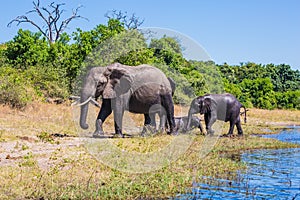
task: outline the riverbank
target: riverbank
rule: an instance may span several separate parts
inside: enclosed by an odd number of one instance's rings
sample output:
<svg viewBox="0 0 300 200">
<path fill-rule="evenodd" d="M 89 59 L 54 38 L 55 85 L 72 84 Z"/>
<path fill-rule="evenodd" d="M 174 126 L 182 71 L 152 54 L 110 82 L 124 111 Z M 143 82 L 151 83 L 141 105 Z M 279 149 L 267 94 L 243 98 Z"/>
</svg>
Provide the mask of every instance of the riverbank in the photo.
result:
<svg viewBox="0 0 300 200">
<path fill-rule="evenodd" d="M 249 109 L 247 124 L 242 124 L 245 133 L 243 137 L 226 138 L 222 137 L 207 137 L 195 131 L 190 135 L 169 136 L 165 134 L 161 134 L 144 138 L 139 137 L 120 139 L 122 138 L 108 139 L 112 144 L 123 152 L 129 152 L 125 155 L 150 155 L 154 152 L 163 152 L 170 147 L 170 154 L 161 154 L 168 158 L 163 162 L 158 162 L 161 166 L 150 166 L 150 170 L 142 165 L 138 168 L 134 166 L 117 165 L 117 167 L 107 167 L 107 160 L 102 160 L 90 151 L 85 140 L 79 137 L 73 118 L 75 112 L 68 105 L 35 104 L 30 106 L 24 111 L 16 111 L 4 106 L 0 108 L 0 198 L 5 199 L 44 198 L 55 199 L 59 198 L 74 199 L 117 199 L 158 198 L 171 197 L 179 193 L 183 193 L 195 182 L 201 182 L 201 177 L 206 176 L 220 178 L 227 178 L 234 177 L 237 170 L 242 170 L 246 168 L 245 164 L 239 161 L 240 152 L 247 150 L 267 148 L 291 148 L 298 147 L 298 145 L 255 136 L 257 134 L 266 134 L 273 133 L 283 128 L 287 125 L 299 125 L 300 111 L 273 110 L 273 111 L 254 109 Z M 135 121 L 138 127 L 142 125 L 143 117 L 138 115 L 129 115 L 131 120 Z M 112 117 L 105 124 L 105 130 L 113 131 Z M 187 113 L 187 108 L 176 107 L 176 115 Z M 188 144 L 180 153 L 178 146 L 172 147 L 173 144 Z M 219 125 L 223 133 L 227 132 L 229 124 Z M 179 153 L 175 156 L 171 155 L 174 150 Z M 133 173 L 127 173 L 131 169 L 138 170 Z"/>
</svg>

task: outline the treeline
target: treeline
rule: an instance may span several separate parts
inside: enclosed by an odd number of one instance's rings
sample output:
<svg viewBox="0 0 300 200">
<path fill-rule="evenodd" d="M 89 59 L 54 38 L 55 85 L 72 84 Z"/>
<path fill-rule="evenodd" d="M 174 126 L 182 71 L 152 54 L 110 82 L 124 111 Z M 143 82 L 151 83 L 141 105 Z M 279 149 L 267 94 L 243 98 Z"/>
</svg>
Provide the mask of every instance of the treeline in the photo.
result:
<svg viewBox="0 0 300 200">
<path fill-rule="evenodd" d="M 225 91 L 232 93 L 243 103 L 247 106 L 271 109 L 278 108 L 300 109 L 299 104 L 300 90 L 299 86 L 300 80 L 299 71 L 294 71 L 287 65 L 280 65 L 276 66 L 272 64 L 264 66 L 259 64 L 249 63 L 238 66 L 230 66 L 226 64 L 217 66 L 211 61 L 206 62 L 186 60 L 183 55 L 183 49 L 179 41 L 172 37 L 152 38 L 149 43 L 147 33 L 143 33 L 135 29 L 129 28 L 117 19 L 110 18 L 106 24 L 101 24 L 89 31 L 84 31 L 79 28 L 70 35 L 63 33 L 55 43 L 49 43 L 42 34 L 20 29 L 17 34 L 12 40 L 0 45 L 0 104 L 8 104 L 19 109 L 34 101 L 44 101 L 49 98 L 67 99 L 72 94 L 78 94 L 82 79 L 82 75 L 92 66 L 104 66 L 114 62 L 130 65 L 149 64 L 159 68 L 175 80 L 177 86 L 174 97 L 175 103 L 189 104 L 192 97 L 208 93 L 221 93 Z"/>
<path fill-rule="evenodd" d="M 219 65 L 218 68 L 223 78 L 224 86 L 225 91 L 233 94 L 247 107 L 253 107 L 269 109 L 273 109 L 277 108 L 282 109 L 300 109 L 300 74 L 299 70 L 292 70 L 290 66 L 285 64 L 276 65 L 272 64 L 263 65 L 252 63 L 241 64 L 240 66 L 230 66 L 226 64 Z"/>
</svg>

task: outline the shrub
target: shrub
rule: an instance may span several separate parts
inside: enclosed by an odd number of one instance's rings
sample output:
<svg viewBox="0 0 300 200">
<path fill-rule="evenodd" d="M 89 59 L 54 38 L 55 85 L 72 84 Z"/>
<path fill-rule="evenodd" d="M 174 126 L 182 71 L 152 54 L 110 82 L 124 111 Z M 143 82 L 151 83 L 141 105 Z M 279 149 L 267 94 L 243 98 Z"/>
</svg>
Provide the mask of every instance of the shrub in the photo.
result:
<svg viewBox="0 0 300 200">
<path fill-rule="evenodd" d="M 8 66 L 2 66 L 0 69 L 0 103 L 3 104 L 9 105 L 14 108 L 22 108 L 34 100 L 38 100 L 49 98 L 60 98 L 64 99 L 69 95 L 68 89 L 67 78 L 63 78 L 62 72 L 59 70 L 57 70 L 53 67 L 30 67 L 25 70 L 16 69 L 12 67 Z"/>
<path fill-rule="evenodd" d="M 10 67 L 0 67 L 0 103 L 3 104 L 7 104 L 14 108 L 21 108 L 25 107 L 28 103 L 32 101 L 34 96 L 34 91 L 30 84 L 28 83 L 27 79 L 23 77 L 19 70 L 14 69 Z"/>
<path fill-rule="evenodd" d="M 63 70 L 57 69 L 54 67 L 50 65 L 51 66 L 39 66 L 31 67 L 26 70 L 23 72 L 25 76 L 29 79 L 30 83 L 38 95 L 42 97 L 43 98 L 61 98 L 65 99 L 69 94 L 68 89 L 68 78 L 64 76 L 65 74 Z"/>
</svg>

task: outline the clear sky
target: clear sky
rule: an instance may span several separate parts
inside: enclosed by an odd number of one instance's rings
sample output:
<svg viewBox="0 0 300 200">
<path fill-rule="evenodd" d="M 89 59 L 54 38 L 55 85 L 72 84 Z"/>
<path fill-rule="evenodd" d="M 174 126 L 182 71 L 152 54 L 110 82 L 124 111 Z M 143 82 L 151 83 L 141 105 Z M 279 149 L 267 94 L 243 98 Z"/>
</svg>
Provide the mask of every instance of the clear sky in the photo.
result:
<svg viewBox="0 0 300 200">
<path fill-rule="evenodd" d="M 89 21 L 81 20 L 72 21 L 67 32 L 71 33 L 78 27 L 84 30 L 90 30 L 99 24 L 104 24 L 107 20 L 103 15 L 108 11 L 113 9 L 126 11 L 130 14 L 134 13 L 139 17 L 144 19 L 143 27 L 158 27 L 170 29 L 177 31 L 191 38 L 201 45 L 215 62 L 219 64 L 226 62 L 229 64 L 238 64 L 241 62 L 252 62 L 264 64 L 272 63 L 277 64 L 285 63 L 290 65 L 294 69 L 300 69 L 300 0 L 149 0 L 145 1 L 141 0 L 74 0 L 70 1 L 64 0 L 41 0 L 43 5 L 48 4 L 53 1 L 66 3 L 65 10 L 65 16 L 71 15 L 71 9 L 81 5 L 85 6 L 80 11 L 81 15 L 89 19 Z M 0 44 L 10 40 L 16 35 L 19 28 L 37 31 L 31 26 L 23 24 L 17 26 L 14 23 L 11 28 L 6 27 L 9 21 L 19 15 L 21 15 L 32 9 L 32 0 L 9 0 L 1 4 L 0 11 L 1 14 L 0 23 L 1 32 L 0 37 Z"/>
</svg>

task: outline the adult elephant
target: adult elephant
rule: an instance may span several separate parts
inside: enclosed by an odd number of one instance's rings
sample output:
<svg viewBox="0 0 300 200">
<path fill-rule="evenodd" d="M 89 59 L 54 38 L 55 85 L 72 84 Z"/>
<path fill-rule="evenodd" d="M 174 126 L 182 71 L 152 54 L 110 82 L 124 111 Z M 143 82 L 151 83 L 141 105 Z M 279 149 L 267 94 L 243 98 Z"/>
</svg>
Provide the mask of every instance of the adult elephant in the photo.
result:
<svg viewBox="0 0 300 200">
<path fill-rule="evenodd" d="M 213 134 L 212 126 L 217 119 L 227 122 L 230 121 L 230 127 L 228 132 L 228 136 L 233 134 L 234 126 L 236 126 L 238 131 L 239 136 L 243 134 L 240 119 L 240 108 L 244 107 L 245 117 L 244 119 L 246 123 L 246 110 L 244 106 L 231 94 L 225 93 L 227 94 L 209 94 L 195 98 L 191 103 L 188 115 L 188 121 L 187 125 L 185 129 L 189 130 L 191 122 L 192 115 L 197 113 L 204 114 L 204 118 L 207 132 L 209 134 Z"/>
<path fill-rule="evenodd" d="M 140 113 L 145 115 L 145 123 L 150 123 L 149 110 L 155 113 L 160 112 L 160 107 L 155 105 L 160 105 L 165 109 L 168 122 L 170 125 L 170 133 L 175 133 L 174 108 L 172 97 L 172 89 L 169 81 L 163 72 L 152 66 L 147 65 L 131 66 L 123 65 L 119 63 L 115 63 L 106 67 L 96 67 L 91 69 L 87 75 L 81 91 L 81 95 L 80 99 L 81 103 L 80 124 L 81 128 L 85 129 L 89 128 L 86 120 L 88 109 L 88 103 L 92 98 L 96 98 L 102 96 L 102 105 L 96 121 L 96 129 L 93 135 L 94 137 L 98 137 L 104 135 L 102 125 L 106 118 L 114 111 L 115 133 L 123 136 L 122 131 L 122 120 L 125 109 L 133 113 Z M 154 105 L 158 109 L 151 109 Z"/>
</svg>

